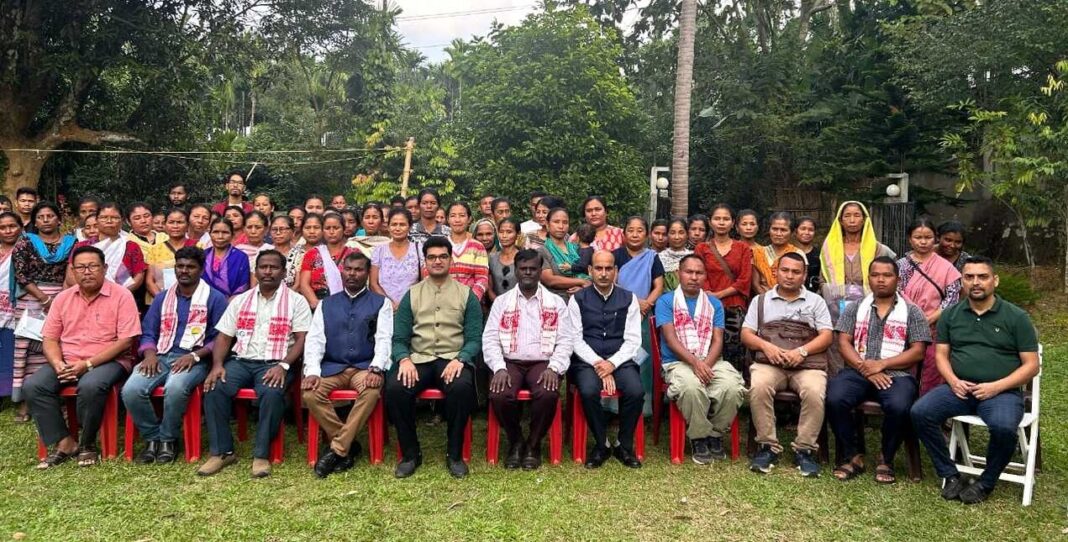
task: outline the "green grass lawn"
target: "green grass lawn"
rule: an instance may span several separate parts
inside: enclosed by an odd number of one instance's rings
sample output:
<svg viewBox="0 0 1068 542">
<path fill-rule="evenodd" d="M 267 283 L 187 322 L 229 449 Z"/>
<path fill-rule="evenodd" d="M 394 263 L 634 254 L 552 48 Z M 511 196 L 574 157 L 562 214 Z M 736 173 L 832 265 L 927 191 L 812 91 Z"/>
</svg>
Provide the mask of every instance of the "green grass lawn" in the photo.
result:
<svg viewBox="0 0 1068 542">
<path fill-rule="evenodd" d="M 1039 474 L 1033 506 L 1020 508 L 1021 486 L 1002 483 L 987 503 L 972 507 L 942 501 L 925 453 L 925 478 L 920 484 L 907 481 L 903 450 L 897 458 L 898 484 L 878 487 L 869 474 L 845 484 L 832 479 L 827 465 L 818 480 L 803 479 L 787 462 L 767 477 L 748 472 L 745 461 L 670 466 L 665 438 L 654 448 L 650 436 L 644 468 L 632 472 L 613 460 L 600 470 L 588 471 L 570 462 L 534 472 L 507 471 L 484 462 L 484 415 L 476 423 L 471 476 L 457 482 L 444 469 L 443 428 L 421 428 L 426 462 L 412 479 L 394 480 L 391 450 L 382 465 L 368 466 L 365 454 L 354 470 L 323 480 L 316 479 L 304 462 L 304 450 L 289 427 L 286 461 L 267 480 L 250 480 L 249 442 L 238 446 L 242 461 L 216 477 L 199 479 L 190 464 L 138 467 L 116 460 L 86 470 L 67 465 L 49 472 L 35 472 L 33 426 L 15 426 L 8 408 L 0 414 L 0 539 L 53 540 L 377 540 L 381 539 L 422 540 L 501 539 L 538 540 L 696 539 L 709 540 L 1046 540 L 1066 538 L 1068 495 L 1066 484 L 1068 389 L 1064 362 L 1068 357 L 1068 314 L 1059 301 L 1055 310 L 1043 306 L 1034 310 L 1046 351 L 1042 408 L 1044 471 Z M 877 450 L 878 431 L 868 431 L 869 450 Z"/>
</svg>

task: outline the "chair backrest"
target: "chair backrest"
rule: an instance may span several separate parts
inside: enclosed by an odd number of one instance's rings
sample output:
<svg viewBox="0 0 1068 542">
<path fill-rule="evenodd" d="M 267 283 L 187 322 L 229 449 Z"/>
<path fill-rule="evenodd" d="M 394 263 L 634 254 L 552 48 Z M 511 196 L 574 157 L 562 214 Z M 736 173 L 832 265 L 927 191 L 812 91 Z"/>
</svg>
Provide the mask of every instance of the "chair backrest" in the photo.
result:
<svg viewBox="0 0 1068 542">
<path fill-rule="evenodd" d="M 649 323 L 650 349 L 652 350 L 651 355 L 654 370 L 658 369 L 662 367 L 662 363 L 660 345 L 659 329 L 656 326 L 655 317 L 651 315 L 648 319 Z"/>
<path fill-rule="evenodd" d="M 1037 417 L 1039 413 L 1040 397 L 1040 382 L 1042 373 L 1043 357 L 1043 345 L 1039 343 L 1038 352 L 1038 357 L 1039 367 L 1038 371 L 1032 380 L 1029 386 L 1031 394 L 1031 403 L 1029 411 L 1035 416 Z"/>
</svg>

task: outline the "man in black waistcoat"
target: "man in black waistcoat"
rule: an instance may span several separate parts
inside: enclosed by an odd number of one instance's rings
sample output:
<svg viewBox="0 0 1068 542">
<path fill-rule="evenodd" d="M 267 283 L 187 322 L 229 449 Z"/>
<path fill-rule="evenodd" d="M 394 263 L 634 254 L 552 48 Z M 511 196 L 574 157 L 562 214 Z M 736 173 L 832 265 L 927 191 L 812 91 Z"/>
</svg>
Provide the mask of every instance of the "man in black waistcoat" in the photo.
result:
<svg viewBox="0 0 1068 542">
<path fill-rule="evenodd" d="M 640 468 L 641 464 L 634 452 L 634 436 L 635 428 L 641 417 L 644 404 L 644 391 L 635 357 L 641 346 L 641 313 L 636 295 L 615 284 L 618 271 L 613 255 L 605 250 L 594 253 L 589 270 L 594 284 L 576 293 L 568 303 L 571 319 L 578 327 L 569 377 L 570 381 L 578 388 L 587 422 L 594 437 L 594 446 L 585 463 L 586 468 L 599 468 L 612 454 L 629 468 Z M 601 403 L 602 390 L 610 393 L 619 392 L 619 444 L 611 451 L 607 441 L 605 415 Z"/>
</svg>

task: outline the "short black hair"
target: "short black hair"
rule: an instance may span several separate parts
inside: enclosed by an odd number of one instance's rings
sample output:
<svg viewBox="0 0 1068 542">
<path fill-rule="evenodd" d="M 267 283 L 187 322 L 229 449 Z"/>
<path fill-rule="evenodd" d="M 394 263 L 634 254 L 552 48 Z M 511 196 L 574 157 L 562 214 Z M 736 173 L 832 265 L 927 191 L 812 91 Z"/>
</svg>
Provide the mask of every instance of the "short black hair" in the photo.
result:
<svg viewBox="0 0 1068 542">
<path fill-rule="evenodd" d="M 390 206 L 399 206 L 397 205 L 403 206 L 406 200 L 404 197 L 398 195 L 391 198 L 390 202 Z"/>
<path fill-rule="evenodd" d="M 491 211 L 495 212 L 498 206 L 502 204 L 508 204 L 509 208 L 511 207 L 511 201 L 506 197 L 497 197 L 492 201 L 491 206 Z"/>
<path fill-rule="evenodd" d="M 964 237 L 965 231 L 965 227 L 963 223 L 955 220 L 951 220 L 942 223 L 937 229 L 937 235 L 940 237 L 948 233 L 957 233 Z"/>
<path fill-rule="evenodd" d="M 366 267 L 370 270 L 371 261 L 369 257 L 358 249 L 349 253 L 344 259 L 344 263 L 349 263 L 357 261 L 362 261 L 366 262 Z"/>
<path fill-rule="evenodd" d="M 804 257 L 796 252 L 787 252 L 779 257 L 779 263 L 775 266 L 778 267 L 783 259 L 789 259 L 794 260 L 801 263 L 804 270 L 807 272 L 807 267 L 806 262 Z"/>
<path fill-rule="evenodd" d="M 542 254 L 538 251 L 533 249 L 523 249 L 518 251 L 514 257 L 514 262 L 517 267 L 520 262 L 537 260 L 539 267 L 543 264 Z"/>
<path fill-rule="evenodd" d="M 95 196 L 87 195 L 79 199 L 78 204 L 79 209 L 83 205 L 88 204 L 86 203 L 91 203 L 99 207 L 101 200 Z"/>
<path fill-rule="evenodd" d="M 528 200 L 536 198 L 540 198 L 548 196 L 548 195 L 545 191 L 539 190 L 532 190 L 528 196 Z"/>
<path fill-rule="evenodd" d="M 28 187 L 19 187 L 15 193 L 15 198 L 16 200 L 22 195 L 26 194 L 31 195 L 35 198 L 38 198 L 39 196 L 38 192 L 34 188 Z"/>
<path fill-rule="evenodd" d="M 430 248 L 446 248 L 448 252 L 447 252 L 451 257 L 452 251 L 452 244 L 448 239 L 438 236 L 431 236 L 423 245 L 422 251 L 425 259 Z"/>
<path fill-rule="evenodd" d="M 184 190 L 189 191 L 187 183 L 184 181 L 178 181 L 171 184 L 168 190 L 168 192 L 172 191 L 177 188 L 181 188 Z"/>
<path fill-rule="evenodd" d="M 874 264 L 882 264 L 891 265 L 893 269 L 895 275 L 899 275 L 900 271 L 899 265 L 896 260 L 888 256 L 879 256 L 873 259 L 869 266 L 869 274 Z"/>
<path fill-rule="evenodd" d="M 429 188 L 425 188 L 420 190 L 417 197 L 417 201 L 421 202 L 424 196 L 430 195 L 434 198 L 436 203 L 440 206 L 440 197 L 437 191 L 433 189 Z"/>
<path fill-rule="evenodd" d="M 685 262 L 691 260 L 695 260 L 701 263 L 702 267 L 706 267 L 704 261 L 702 257 L 694 253 L 690 253 L 680 259 L 678 264 L 680 269 Z"/>
<path fill-rule="evenodd" d="M 979 264 L 986 265 L 992 269 L 993 271 L 994 267 L 994 263 L 992 259 L 986 256 L 980 255 L 972 255 L 965 259 L 963 263 L 964 266 L 971 264 Z"/>
<path fill-rule="evenodd" d="M 262 259 L 266 256 L 270 256 L 278 258 L 281 267 L 284 269 L 286 265 L 286 260 L 285 256 L 278 251 L 273 249 L 268 249 L 260 252 L 257 256 L 255 262 L 257 268 Z"/>
<path fill-rule="evenodd" d="M 244 183 L 246 180 L 246 175 L 241 171 L 237 169 L 232 169 L 226 173 L 224 180 L 225 183 L 228 183 L 231 177 L 235 175 L 239 176 Z"/>
<path fill-rule="evenodd" d="M 196 262 L 199 267 L 203 270 L 205 263 L 205 251 L 194 246 L 188 246 L 179 249 L 175 252 L 174 257 L 175 261 L 182 259 L 192 260 Z"/>
<path fill-rule="evenodd" d="M 97 256 L 102 264 L 106 264 L 105 253 L 100 249 L 91 245 L 84 245 L 74 249 L 71 256 L 71 262 L 73 262 L 76 257 L 82 254 L 87 253 L 93 254 Z"/>
</svg>

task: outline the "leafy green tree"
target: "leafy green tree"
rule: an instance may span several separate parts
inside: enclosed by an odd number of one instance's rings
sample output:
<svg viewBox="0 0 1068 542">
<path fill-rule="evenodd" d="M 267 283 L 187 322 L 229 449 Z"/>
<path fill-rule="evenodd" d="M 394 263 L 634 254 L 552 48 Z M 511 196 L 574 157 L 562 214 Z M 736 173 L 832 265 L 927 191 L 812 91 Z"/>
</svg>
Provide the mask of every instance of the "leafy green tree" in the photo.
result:
<svg viewBox="0 0 1068 542">
<path fill-rule="evenodd" d="M 619 214 L 639 213 L 646 201 L 642 166 L 637 149 L 639 137 L 635 129 L 640 116 L 637 102 L 616 64 L 623 51 L 611 31 L 604 31 L 582 6 L 571 9 L 553 9 L 529 16 L 521 25 L 509 28 L 495 27 L 484 42 L 474 42 L 468 51 L 454 61 L 459 67 L 456 73 L 470 73 L 472 78 L 464 80 L 463 114 L 459 124 L 460 155 L 464 157 L 477 187 L 524 201 L 529 190 L 540 189 L 563 196 L 573 206 L 591 193 L 605 196 Z"/>
</svg>

